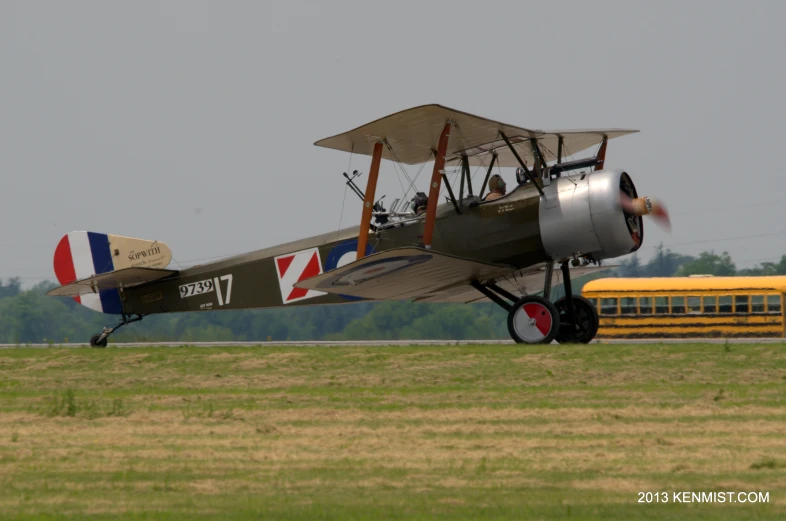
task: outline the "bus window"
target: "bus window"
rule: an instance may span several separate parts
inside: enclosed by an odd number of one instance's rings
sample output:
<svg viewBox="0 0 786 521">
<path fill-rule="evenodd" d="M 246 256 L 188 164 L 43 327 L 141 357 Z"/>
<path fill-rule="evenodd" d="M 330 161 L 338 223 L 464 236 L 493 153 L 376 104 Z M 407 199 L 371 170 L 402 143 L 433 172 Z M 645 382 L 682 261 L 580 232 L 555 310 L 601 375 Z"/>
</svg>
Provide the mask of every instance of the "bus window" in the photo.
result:
<svg viewBox="0 0 786 521">
<path fill-rule="evenodd" d="M 687 306 L 686 313 L 701 313 L 701 298 L 697 296 L 691 296 L 687 298 Z"/>
<path fill-rule="evenodd" d="M 620 299 L 620 314 L 624 315 L 631 314 L 637 314 L 636 303 L 636 297 L 624 297 Z"/>
<path fill-rule="evenodd" d="M 639 297 L 639 304 L 640 314 L 652 314 L 652 297 Z"/>
<path fill-rule="evenodd" d="M 707 313 L 716 313 L 717 311 L 716 301 L 716 297 L 712 296 L 703 296 L 704 312 Z"/>
<path fill-rule="evenodd" d="M 781 295 L 767 295 L 767 310 L 771 313 L 775 312 L 780 313 L 781 309 Z"/>
<path fill-rule="evenodd" d="M 749 299 L 747 295 L 736 295 L 735 298 L 735 313 L 749 313 Z"/>
<path fill-rule="evenodd" d="M 764 302 L 764 295 L 755 295 L 751 297 L 751 302 L 750 313 L 762 313 L 765 311 Z"/>
<path fill-rule="evenodd" d="M 617 308 L 617 298 L 601 298 L 601 313 L 604 315 L 618 315 Z"/>
<path fill-rule="evenodd" d="M 685 297 L 679 296 L 671 297 L 672 311 L 673 314 L 680 313 L 680 314 L 685 312 Z"/>
<path fill-rule="evenodd" d="M 668 303 L 668 297 L 655 297 L 655 314 L 666 314 L 669 312 Z"/>
<path fill-rule="evenodd" d="M 718 301 L 719 305 L 718 310 L 719 313 L 732 313 L 732 296 L 722 296 L 718 297 Z"/>
</svg>

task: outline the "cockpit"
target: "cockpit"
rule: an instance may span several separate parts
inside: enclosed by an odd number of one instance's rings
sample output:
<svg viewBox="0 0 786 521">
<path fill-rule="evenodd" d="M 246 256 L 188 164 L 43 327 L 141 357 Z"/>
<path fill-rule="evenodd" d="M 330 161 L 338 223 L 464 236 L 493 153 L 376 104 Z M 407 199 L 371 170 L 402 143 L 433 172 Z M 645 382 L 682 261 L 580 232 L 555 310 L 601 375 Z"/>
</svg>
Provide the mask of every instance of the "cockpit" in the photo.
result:
<svg viewBox="0 0 786 521">
<path fill-rule="evenodd" d="M 501 175 L 489 172 L 483 183 L 481 190 L 486 193 L 481 196 L 472 194 L 471 182 L 467 183 L 467 194 L 463 193 L 465 183 L 461 183 L 459 194 L 454 193 L 447 181 L 444 185 L 448 193 L 444 194 L 445 200 L 438 202 L 437 211 L 437 217 L 449 212 L 462 213 L 462 209 L 493 203 L 509 196 L 523 186 L 532 185 L 524 169 L 520 168 L 516 171 L 516 185 L 510 191 Z M 426 216 L 429 198 L 425 192 L 417 192 L 410 198 L 394 198 L 388 210 L 383 206 L 384 195 L 374 203 L 372 212 L 373 222 L 372 229 L 379 230 L 411 225 L 423 221 Z M 354 180 L 362 174 L 355 170 L 350 177 L 345 173 L 346 183 L 361 200 L 365 200 L 364 192 L 357 186 Z"/>
</svg>

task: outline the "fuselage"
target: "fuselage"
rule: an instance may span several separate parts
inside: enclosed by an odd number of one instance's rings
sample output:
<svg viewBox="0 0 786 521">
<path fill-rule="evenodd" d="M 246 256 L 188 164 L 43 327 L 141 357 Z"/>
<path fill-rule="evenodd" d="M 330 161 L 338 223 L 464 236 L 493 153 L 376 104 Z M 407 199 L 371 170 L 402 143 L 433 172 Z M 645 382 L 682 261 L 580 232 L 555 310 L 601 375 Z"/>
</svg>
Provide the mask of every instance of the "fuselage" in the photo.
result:
<svg viewBox="0 0 786 521">
<path fill-rule="evenodd" d="M 615 206 L 615 195 L 621 183 L 627 182 L 636 194 L 626 173 L 604 171 L 570 178 L 556 178 L 543 187 L 544 197 L 531 183 L 520 185 L 500 199 L 484 202 L 475 197 L 464 198 L 458 212 L 450 202 L 438 206 L 432 247 L 434 251 L 519 269 L 547 261 L 590 255 L 596 260 L 628 253 L 640 247 L 641 220 L 633 221 Z M 140 314 L 201 310 L 256 308 L 357 302 L 352 298 L 293 288 L 294 283 L 356 260 L 358 228 L 352 227 L 184 269 L 176 277 L 125 289 L 121 295 L 124 314 Z M 398 248 L 422 245 L 425 218 L 377 230 L 370 235 L 366 254 Z"/>
</svg>

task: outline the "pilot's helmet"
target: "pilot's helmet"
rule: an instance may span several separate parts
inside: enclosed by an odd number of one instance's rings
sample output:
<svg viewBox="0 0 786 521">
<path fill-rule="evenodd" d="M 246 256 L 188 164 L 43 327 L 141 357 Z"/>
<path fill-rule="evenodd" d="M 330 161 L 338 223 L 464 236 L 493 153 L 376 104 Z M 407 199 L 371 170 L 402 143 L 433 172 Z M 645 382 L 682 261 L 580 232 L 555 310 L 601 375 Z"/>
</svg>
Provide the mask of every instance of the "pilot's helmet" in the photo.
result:
<svg viewBox="0 0 786 521">
<path fill-rule="evenodd" d="M 489 180 L 489 189 L 492 191 L 498 191 L 504 194 L 506 191 L 506 185 L 502 177 L 495 173 Z"/>
<path fill-rule="evenodd" d="M 417 192 L 412 201 L 411 207 L 413 211 L 417 211 L 417 209 L 422 207 L 426 207 L 428 203 L 428 198 L 426 194 L 422 192 Z"/>
<path fill-rule="evenodd" d="M 525 170 L 521 167 L 518 167 L 515 174 L 516 176 L 517 183 L 520 184 L 526 183 L 529 179 L 526 174 Z"/>
</svg>

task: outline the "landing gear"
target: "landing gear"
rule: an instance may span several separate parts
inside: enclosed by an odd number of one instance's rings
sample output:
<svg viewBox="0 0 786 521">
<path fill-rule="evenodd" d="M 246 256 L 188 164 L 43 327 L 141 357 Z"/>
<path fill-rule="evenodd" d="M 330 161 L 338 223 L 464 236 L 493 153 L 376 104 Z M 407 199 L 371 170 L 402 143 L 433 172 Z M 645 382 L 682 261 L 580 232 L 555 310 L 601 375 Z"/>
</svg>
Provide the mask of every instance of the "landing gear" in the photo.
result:
<svg viewBox="0 0 786 521">
<path fill-rule="evenodd" d="M 509 332 L 515 342 L 527 344 L 550 343 L 555 337 L 559 330 L 560 319 L 558 311 L 548 299 L 537 296 L 518 297 L 493 283 L 483 285 L 478 281 L 472 281 L 471 285 L 508 312 L 507 324 Z"/>
<path fill-rule="evenodd" d="M 132 316 L 123 314 L 123 318 L 121 322 L 111 327 L 105 327 L 101 334 L 93 335 L 90 339 L 90 346 L 93 347 L 106 348 L 108 343 L 108 336 L 121 327 L 134 322 L 143 320 L 141 319 L 146 315 L 138 315 L 133 318 L 129 318 Z"/>
<path fill-rule="evenodd" d="M 563 261 L 561 267 L 566 295 L 554 303 L 549 300 L 554 262 L 549 262 L 546 268 L 543 296 L 532 296 L 518 297 L 493 283 L 483 284 L 476 280 L 471 282 L 472 286 L 485 296 L 508 312 L 507 324 L 509 332 L 515 342 L 527 344 L 550 343 L 555 339 L 560 343 L 589 343 L 597 333 L 599 325 L 598 313 L 590 301 L 580 296 L 573 296 L 568 261 Z"/>
<path fill-rule="evenodd" d="M 549 300 L 536 296 L 525 296 L 517 301 L 509 312 L 507 322 L 509 332 L 512 338 L 518 343 L 534 344 L 541 343 L 547 344 L 552 342 L 560 329 L 560 317 L 556 307 Z"/>
<path fill-rule="evenodd" d="M 567 261 L 563 261 L 561 268 L 565 290 L 565 296 L 554 303 L 560 316 L 560 327 L 556 337 L 557 341 L 561 344 L 566 343 L 589 343 L 597 333 L 599 322 L 598 314 L 593 305 L 585 298 L 573 295 L 570 275 Z"/>
<path fill-rule="evenodd" d="M 106 337 L 105 336 L 102 340 L 100 335 L 93 335 L 90 339 L 90 346 L 93 347 L 106 348 L 108 341 Z"/>
</svg>

